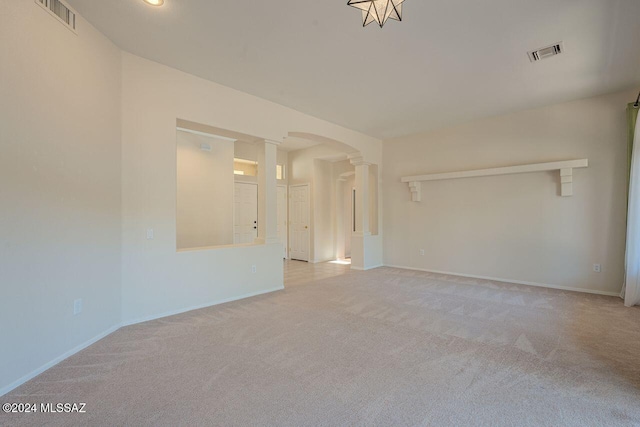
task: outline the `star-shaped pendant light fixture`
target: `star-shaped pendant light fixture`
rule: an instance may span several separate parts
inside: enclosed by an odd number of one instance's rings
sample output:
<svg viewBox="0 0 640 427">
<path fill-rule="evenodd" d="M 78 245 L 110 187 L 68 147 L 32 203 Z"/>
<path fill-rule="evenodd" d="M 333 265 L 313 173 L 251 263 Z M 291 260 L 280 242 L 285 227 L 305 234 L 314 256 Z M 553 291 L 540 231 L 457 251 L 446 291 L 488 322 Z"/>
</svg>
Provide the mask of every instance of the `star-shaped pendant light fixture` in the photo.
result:
<svg viewBox="0 0 640 427">
<path fill-rule="evenodd" d="M 363 26 L 366 26 L 375 21 L 382 28 L 383 26 L 389 18 L 400 21 L 402 20 L 402 4 L 405 0 L 348 0 L 348 5 L 362 10 Z"/>
</svg>

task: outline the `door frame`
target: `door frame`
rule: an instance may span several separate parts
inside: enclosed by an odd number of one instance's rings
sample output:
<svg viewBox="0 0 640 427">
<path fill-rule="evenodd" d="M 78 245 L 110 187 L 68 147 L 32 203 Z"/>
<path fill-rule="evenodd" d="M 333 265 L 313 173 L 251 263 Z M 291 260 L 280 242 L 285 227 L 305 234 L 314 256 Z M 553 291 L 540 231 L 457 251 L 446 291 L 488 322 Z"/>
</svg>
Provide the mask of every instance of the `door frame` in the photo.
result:
<svg viewBox="0 0 640 427">
<path fill-rule="evenodd" d="M 310 188 L 310 183 L 305 183 L 303 184 L 297 184 L 289 185 L 287 194 L 288 198 L 288 210 L 290 210 L 291 196 L 291 187 L 307 187 L 307 216 L 309 223 L 307 245 L 307 250 L 308 258 L 307 262 L 311 262 L 310 245 L 311 247 L 311 231 L 312 229 L 310 213 L 311 213 L 310 204 L 311 199 Z M 290 216 L 288 213 L 288 221 L 289 223 L 287 232 L 288 240 L 291 233 L 291 223 Z M 287 251 L 288 259 L 291 259 L 290 254 L 290 247 L 287 247 Z"/>
<path fill-rule="evenodd" d="M 289 186 L 285 184 L 277 184 L 278 189 L 280 187 L 285 189 L 285 240 L 283 243 L 285 247 L 285 259 L 290 259 L 289 252 Z"/>
</svg>

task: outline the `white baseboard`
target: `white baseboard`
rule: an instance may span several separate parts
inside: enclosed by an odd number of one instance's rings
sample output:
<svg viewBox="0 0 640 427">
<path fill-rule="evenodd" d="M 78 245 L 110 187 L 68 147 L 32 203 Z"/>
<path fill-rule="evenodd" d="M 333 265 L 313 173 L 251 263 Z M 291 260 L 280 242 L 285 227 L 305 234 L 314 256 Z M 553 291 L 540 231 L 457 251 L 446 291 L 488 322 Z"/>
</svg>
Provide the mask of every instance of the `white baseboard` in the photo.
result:
<svg viewBox="0 0 640 427">
<path fill-rule="evenodd" d="M 260 291 L 245 294 L 238 296 L 223 299 L 181 309 L 164 312 L 160 314 L 147 316 L 132 320 L 124 321 L 121 326 L 128 326 L 175 315 L 195 310 L 235 301 L 276 291 L 283 290 L 285 286 L 281 285 L 280 286 Z"/>
<path fill-rule="evenodd" d="M 172 311 L 124 322 L 114 326 L 46 363 L 33 371 L 4 387 L 0 388 L 0 397 L 6 394 L 61 362 L 71 356 L 77 353 L 118 330 L 122 327 L 170 316 L 194 310 L 195 310 L 260 295 L 284 289 L 283 285 L 277 287 L 261 291 L 249 293 L 242 295 L 182 309 Z"/>
<path fill-rule="evenodd" d="M 115 325 L 92 338 L 57 357 L 10 384 L 0 389 L 0 397 L 6 394 L 54 366 L 71 356 L 79 352 L 114 332 L 120 329 L 120 325 Z"/>
<path fill-rule="evenodd" d="M 386 265 L 380 264 L 379 265 L 371 266 L 363 268 L 359 267 L 351 266 L 351 269 L 359 271 L 365 271 L 374 269 L 379 268 L 384 266 Z"/>
<path fill-rule="evenodd" d="M 467 274 L 417 268 L 397 265 L 386 264 L 383 266 L 387 267 L 418 271 L 455 276 L 478 279 L 495 281 L 500 282 L 547 288 L 561 290 L 586 293 L 593 294 L 620 297 L 619 292 L 612 292 L 579 288 L 554 285 L 525 281 L 500 278 L 482 276 Z"/>
</svg>

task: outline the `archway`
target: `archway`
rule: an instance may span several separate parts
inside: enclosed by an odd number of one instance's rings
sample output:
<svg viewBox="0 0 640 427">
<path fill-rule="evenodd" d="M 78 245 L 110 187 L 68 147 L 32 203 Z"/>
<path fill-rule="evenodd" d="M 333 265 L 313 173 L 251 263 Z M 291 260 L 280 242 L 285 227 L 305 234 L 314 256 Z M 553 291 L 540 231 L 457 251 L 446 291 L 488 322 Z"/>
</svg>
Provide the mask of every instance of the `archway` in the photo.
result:
<svg viewBox="0 0 640 427">
<path fill-rule="evenodd" d="M 310 235 L 310 262 L 320 262 L 344 258 L 350 255 L 353 269 L 365 269 L 373 267 L 371 243 L 373 222 L 377 233 L 377 195 L 378 191 L 377 165 L 370 169 L 371 163 L 366 161 L 360 151 L 347 143 L 308 132 L 289 132 L 288 137 L 312 142 L 313 147 L 303 150 L 307 156 L 303 162 L 298 160 L 299 154 L 290 157 L 290 168 L 293 184 L 302 184 L 297 178 L 297 170 L 304 169 L 302 175 L 307 176 L 311 184 Z M 323 150 L 315 146 L 328 148 Z M 373 172 L 376 176 L 371 178 Z"/>
</svg>

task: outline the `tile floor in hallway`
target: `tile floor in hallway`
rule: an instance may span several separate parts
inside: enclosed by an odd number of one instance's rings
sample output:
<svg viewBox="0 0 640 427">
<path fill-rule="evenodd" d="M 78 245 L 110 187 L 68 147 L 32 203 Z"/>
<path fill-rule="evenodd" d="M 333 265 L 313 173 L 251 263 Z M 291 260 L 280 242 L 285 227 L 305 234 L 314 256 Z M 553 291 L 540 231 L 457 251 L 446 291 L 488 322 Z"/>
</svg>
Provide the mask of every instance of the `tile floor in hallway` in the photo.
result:
<svg viewBox="0 0 640 427">
<path fill-rule="evenodd" d="M 350 264 L 350 260 L 319 263 L 311 263 L 302 261 L 290 260 L 284 260 L 284 281 L 285 287 L 298 285 L 327 278 L 345 274 L 351 274 Z"/>
</svg>

